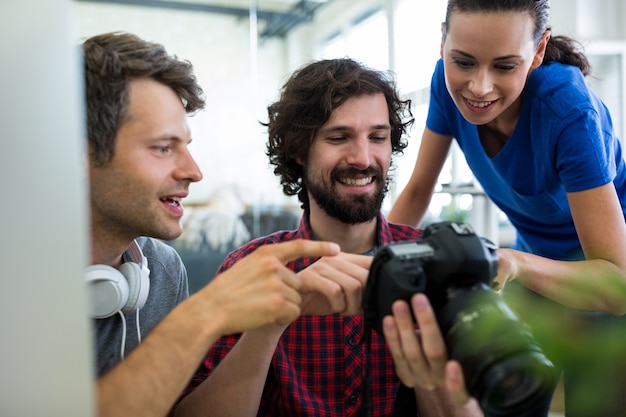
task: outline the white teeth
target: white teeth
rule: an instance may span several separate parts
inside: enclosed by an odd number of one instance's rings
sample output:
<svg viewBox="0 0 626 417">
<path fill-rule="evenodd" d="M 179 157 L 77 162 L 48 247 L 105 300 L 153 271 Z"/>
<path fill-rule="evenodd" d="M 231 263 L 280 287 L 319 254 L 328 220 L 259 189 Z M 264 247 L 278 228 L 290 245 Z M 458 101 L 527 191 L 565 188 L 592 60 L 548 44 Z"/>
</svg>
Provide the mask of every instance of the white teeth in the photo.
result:
<svg viewBox="0 0 626 417">
<path fill-rule="evenodd" d="M 368 184 L 372 182 L 373 178 L 371 177 L 367 177 L 365 178 L 361 178 L 357 179 L 351 178 L 340 178 L 340 182 L 347 185 L 356 186 L 363 186 Z"/>
<path fill-rule="evenodd" d="M 161 200 L 168 203 L 168 204 L 177 206 L 181 204 L 180 203 L 182 199 L 179 197 L 164 197 L 166 198 L 162 198 Z"/>
<path fill-rule="evenodd" d="M 470 105 L 474 107 L 481 108 L 487 107 L 493 103 L 493 101 L 485 102 L 477 102 L 469 100 L 467 100 Z"/>
</svg>

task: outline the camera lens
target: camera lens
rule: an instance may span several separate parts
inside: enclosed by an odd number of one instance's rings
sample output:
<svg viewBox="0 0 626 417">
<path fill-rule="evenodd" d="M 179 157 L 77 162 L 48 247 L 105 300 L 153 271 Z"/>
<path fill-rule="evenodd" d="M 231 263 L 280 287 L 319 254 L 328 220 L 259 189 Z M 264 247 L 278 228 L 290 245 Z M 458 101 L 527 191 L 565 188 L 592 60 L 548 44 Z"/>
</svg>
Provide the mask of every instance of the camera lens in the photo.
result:
<svg viewBox="0 0 626 417">
<path fill-rule="evenodd" d="M 525 351 L 515 354 L 510 354 L 499 361 L 493 362 L 484 369 L 481 378 L 475 382 L 473 388 L 486 414 L 490 416 L 511 416 L 533 408 L 537 405 L 548 401 L 556 382 L 556 375 L 552 365 L 540 352 Z"/>
<path fill-rule="evenodd" d="M 484 398 L 488 398 L 489 403 L 499 404 L 503 407 L 507 407 L 527 400 L 528 395 L 536 390 L 540 385 L 538 379 L 530 378 L 525 373 L 510 369 L 504 371 L 511 374 L 500 376 L 500 371 L 496 371 L 496 380 L 499 381 L 499 386 L 489 387 L 489 382 L 486 383 L 487 387 L 487 394 Z M 486 380 L 490 380 L 488 371 L 485 376 Z M 507 395 L 500 395 L 505 392 Z"/>
<path fill-rule="evenodd" d="M 491 416 L 511 416 L 532 408 L 541 402 L 547 401 L 555 386 L 557 375 L 553 365 L 545 356 L 529 330 L 520 322 L 501 297 L 484 284 L 477 284 L 467 287 L 458 287 L 449 290 L 447 302 L 436 314 L 447 345 L 449 356 L 461 363 L 469 393 L 478 400 L 485 414 Z"/>
</svg>

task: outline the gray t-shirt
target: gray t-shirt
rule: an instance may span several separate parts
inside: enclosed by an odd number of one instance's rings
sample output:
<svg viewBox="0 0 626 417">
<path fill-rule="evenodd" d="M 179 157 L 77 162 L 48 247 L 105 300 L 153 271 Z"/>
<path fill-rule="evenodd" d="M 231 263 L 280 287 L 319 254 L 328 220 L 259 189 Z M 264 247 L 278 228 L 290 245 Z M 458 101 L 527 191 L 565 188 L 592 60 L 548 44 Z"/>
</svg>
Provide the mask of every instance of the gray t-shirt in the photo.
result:
<svg viewBox="0 0 626 417">
<path fill-rule="evenodd" d="M 143 237 L 136 240 L 147 260 L 150 271 L 150 285 L 148 297 L 144 306 L 139 312 L 139 321 L 142 340 L 147 336 L 150 330 L 154 327 L 172 310 L 181 302 L 188 297 L 188 286 L 186 270 L 177 252 L 171 247 L 156 239 Z M 104 319 L 93 319 L 94 323 L 97 371 L 97 377 L 101 376 L 121 361 L 121 350 L 123 331 L 122 319 L 118 313 Z M 138 344 L 136 312 L 125 314 L 126 325 L 125 355 L 129 354 Z M 129 254 L 124 253 L 124 262 L 132 260 Z"/>
</svg>

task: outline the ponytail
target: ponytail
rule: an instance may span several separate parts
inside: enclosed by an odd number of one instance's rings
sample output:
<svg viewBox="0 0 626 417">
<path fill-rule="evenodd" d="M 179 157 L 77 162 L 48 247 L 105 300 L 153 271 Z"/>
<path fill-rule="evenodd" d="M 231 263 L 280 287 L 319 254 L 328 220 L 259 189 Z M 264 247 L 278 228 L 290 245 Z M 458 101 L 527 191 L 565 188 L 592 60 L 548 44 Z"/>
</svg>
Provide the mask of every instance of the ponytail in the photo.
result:
<svg viewBox="0 0 626 417">
<path fill-rule="evenodd" d="M 591 66 L 587 58 L 584 53 L 582 44 L 576 40 L 573 39 L 566 36 L 555 36 L 550 38 L 546 47 L 545 55 L 543 60 L 543 64 L 547 64 L 551 62 L 557 62 L 578 67 L 585 77 L 591 73 Z"/>
</svg>

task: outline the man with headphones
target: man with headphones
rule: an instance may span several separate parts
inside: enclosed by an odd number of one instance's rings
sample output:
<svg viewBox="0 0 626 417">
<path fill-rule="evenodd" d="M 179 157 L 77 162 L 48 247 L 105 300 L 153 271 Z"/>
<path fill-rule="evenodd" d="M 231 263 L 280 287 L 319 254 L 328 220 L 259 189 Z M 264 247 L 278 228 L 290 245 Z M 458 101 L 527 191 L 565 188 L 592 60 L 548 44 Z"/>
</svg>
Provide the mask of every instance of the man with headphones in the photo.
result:
<svg viewBox="0 0 626 417">
<path fill-rule="evenodd" d="M 118 32 L 95 36 L 83 42 L 90 182 L 91 264 L 84 272 L 94 324 L 97 362 L 97 412 L 98 416 L 166 416 L 209 349 L 219 337 L 270 324 L 287 324 L 300 314 L 301 293 L 316 277 L 305 282 L 284 266 L 288 261 L 302 257 L 335 256 L 339 251 L 337 244 L 304 240 L 262 246 L 189 298 L 186 271 L 175 250 L 157 239 L 172 240 L 181 234 L 182 200 L 187 197 L 189 184 L 203 177 L 188 149 L 191 139 L 186 116 L 205 107 L 203 93 L 193 74 L 191 65 L 168 54 L 162 45 L 148 42 L 132 34 Z M 205 410 L 201 396 L 197 396 L 198 403 L 187 403 L 185 409 Z"/>
</svg>

